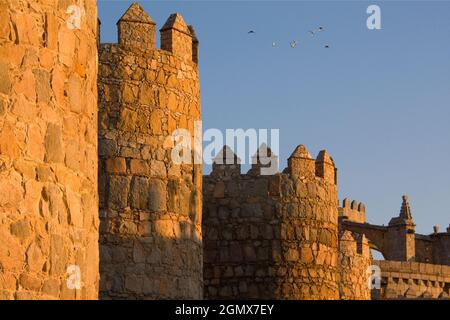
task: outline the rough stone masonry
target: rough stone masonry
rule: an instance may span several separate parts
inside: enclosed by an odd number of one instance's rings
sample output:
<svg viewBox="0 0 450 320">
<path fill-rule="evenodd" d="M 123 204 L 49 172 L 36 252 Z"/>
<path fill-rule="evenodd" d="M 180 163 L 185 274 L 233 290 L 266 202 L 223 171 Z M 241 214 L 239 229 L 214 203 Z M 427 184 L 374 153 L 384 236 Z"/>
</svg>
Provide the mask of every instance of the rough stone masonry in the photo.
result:
<svg viewBox="0 0 450 320">
<path fill-rule="evenodd" d="M 250 171 L 243 175 L 236 156 L 226 147 L 214 163 L 212 173 L 202 177 L 202 165 L 177 164 L 172 156 L 174 141 L 171 135 L 178 128 L 194 136 L 195 122 L 201 119 L 198 65 L 198 41 L 192 26 L 187 26 L 180 14 L 172 14 L 160 30 L 161 48 L 156 48 L 156 23 L 138 4 L 134 3 L 118 21 L 118 44 L 99 44 L 96 0 L 39 0 L 0 0 L 0 241 L 0 299 L 196 299 L 204 297 L 211 299 L 365 299 L 450 298 L 450 227 L 440 233 L 438 226 L 430 236 L 416 234 L 408 198 L 404 196 L 400 212 L 386 227 L 367 223 L 364 204 L 345 199 L 339 209 L 337 171 L 333 159 L 323 150 L 314 160 L 302 144 L 294 150 L 284 171 L 273 175 L 261 175 L 265 155 L 272 162 L 276 156 L 261 148 Z M 367 266 L 375 264 L 381 268 L 381 288 L 369 291 Z M 387 261 L 373 261 L 370 249 L 379 251 Z M 228 156 L 232 163 L 220 163 Z M 195 154 L 182 154 L 192 160 Z"/>
<path fill-rule="evenodd" d="M 281 173 L 273 175 L 261 175 L 262 163 L 270 165 L 271 157 L 271 150 L 258 150 L 257 159 L 248 173 L 241 175 L 239 161 L 229 148 L 225 147 L 220 157 L 215 160 L 212 173 L 204 178 L 204 218 L 203 222 L 204 238 L 204 263 L 205 297 L 212 299 L 256 299 L 339 299 L 337 182 L 334 162 L 326 151 L 321 151 L 316 159 L 313 159 L 305 147 L 301 144 L 295 150 L 288 160 L 288 167 Z M 261 157 L 269 157 L 262 162 Z"/>
<path fill-rule="evenodd" d="M 97 299 L 99 278 L 98 237 L 99 231 L 97 177 L 98 162 L 97 147 L 97 9 L 95 0 L 86 0 L 79 4 L 84 13 L 80 22 L 80 29 L 71 29 L 66 25 L 68 1 L 0 0 L 0 252 L 0 299 Z M 67 284 L 67 267 L 79 268 L 81 289 L 70 289 Z"/>
<path fill-rule="evenodd" d="M 200 101 L 198 71 L 196 60 L 197 43 L 193 29 L 188 27 L 179 13 L 171 15 L 161 30 L 161 50 L 155 47 L 155 24 L 139 5 L 134 3 L 118 21 L 119 44 L 101 44 L 99 52 L 99 183 L 101 228 L 100 233 L 100 268 L 101 278 L 100 297 L 112 299 L 163 299 L 167 298 L 190 299 L 202 297 L 202 237 L 201 226 L 202 206 L 201 202 L 202 166 L 195 164 L 176 164 L 171 157 L 173 142 L 171 135 L 177 129 L 186 129 L 193 135 L 195 121 L 200 119 Z M 189 157 L 193 160 L 193 152 Z"/>
</svg>

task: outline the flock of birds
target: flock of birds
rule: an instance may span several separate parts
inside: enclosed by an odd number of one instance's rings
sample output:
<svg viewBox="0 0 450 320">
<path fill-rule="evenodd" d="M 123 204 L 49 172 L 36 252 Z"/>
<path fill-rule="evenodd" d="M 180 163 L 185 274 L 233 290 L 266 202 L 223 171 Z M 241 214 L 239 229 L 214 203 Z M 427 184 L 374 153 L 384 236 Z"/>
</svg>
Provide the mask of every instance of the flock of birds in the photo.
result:
<svg viewBox="0 0 450 320">
<path fill-rule="evenodd" d="M 309 34 L 313 37 L 317 34 L 321 32 L 325 31 L 325 28 L 322 26 L 320 26 L 312 30 L 309 30 Z M 298 44 L 298 41 L 296 40 L 292 40 L 290 43 L 290 47 L 292 48 L 296 48 Z M 253 34 L 257 33 L 253 30 L 251 30 L 247 32 L 249 33 L 247 34 Z M 277 43 L 276 42 L 272 42 L 272 47 L 276 47 L 277 45 Z M 324 48 L 330 48 L 330 45 L 325 43 Z"/>
</svg>

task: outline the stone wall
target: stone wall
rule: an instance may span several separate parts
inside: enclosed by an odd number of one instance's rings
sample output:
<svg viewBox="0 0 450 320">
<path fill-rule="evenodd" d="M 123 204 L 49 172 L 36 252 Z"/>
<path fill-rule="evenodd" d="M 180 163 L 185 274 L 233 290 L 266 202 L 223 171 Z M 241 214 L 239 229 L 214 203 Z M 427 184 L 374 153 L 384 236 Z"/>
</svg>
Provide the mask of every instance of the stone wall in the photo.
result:
<svg viewBox="0 0 450 320">
<path fill-rule="evenodd" d="M 374 261 L 373 263 L 381 268 L 381 290 L 373 290 L 372 295 L 374 299 L 446 299 L 450 298 L 450 266 L 428 264 L 413 262 L 387 261 Z"/>
<path fill-rule="evenodd" d="M 299 146 L 290 157 L 288 167 L 284 172 L 273 175 L 261 175 L 261 166 L 254 164 L 248 174 L 241 174 L 238 161 L 229 148 L 225 148 L 214 164 L 212 173 L 204 178 L 204 218 L 203 222 L 204 238 L 204 264 L 205 298 L 213 299 L 339 299 L 338 280 L 339 276 L 337 238 L 338 229 L 337 192 L 334 163 L 325 151 L 321 152 L 316 160 L 312 158 L 304 146 Z M 231 163 L 224 161 L 224 159 L 232 159 Z"/>
<path fill-rule="evenodd" d="M 170 135 L 177 129 L 187 129 L 191 137 L 194 132 L 194 121 L 200 120 L 200 103 L 198 69 L 197 64 L 192 61 L 192 37 L 184 37 L 185 46 L 174 47 L 171 52 L 155 48 L 153 39 L 155 24 L 139 5 L 133 4 L 119 21 L 119 44 L 102 44 L 100 48 L 99 83 L 99 153 L 100 161 L 99 176 L 101 228 L 100 237 L 101 298 L 118 298 L 135 299 L 202 298 L 202 237 L 201 226 L 202 208 L 201 203 L 202 167 L 192 164 L 193 153 L 188 154 L 191 164 L 177 164 L 172 158 L 173 141 Z M 178 31 L 171 27 L 171 17 L 165 27 L 166 37 L 175 37 Z M 186 26 L 180 15 L 176 15 L 176 24 Z M 184 52 L 184 48 L 189 48 L 190 57 Z M 165 45 L 164 38 L 161 45 Z"/>
<path fill-rule="evenodd" d="M 341 229 L 339 233 L 339 258 L 340 278 L 339 282 L 340 294 L 340 299 L 347 300 L 370 300 L 371 296 L 370 290 L 368 282 L 370 274 L 368 269 L 372 261 L 368 240 L 363 234 L 358 234 L 347 231 Z"/>
<path fill-rule="evenodd" d="M 68 27 L 67 21 L 71 15 L 66 12 L 71 2 L 50 0 L 36 1 L 18 0 L 14 1 L 0 0 L 0 240 L 0 299 L 95 299 L 98 295 L 98 216 L 97 171 L 97 13 L 96 0 L 86 0 L 80 3 L 80 28 Z M 81 289 L 75 289 L 78 285 L 76 279 L 67 286 L 67 270 L 71 264 L 78 267 L 81 274 Z"/>
</svg>

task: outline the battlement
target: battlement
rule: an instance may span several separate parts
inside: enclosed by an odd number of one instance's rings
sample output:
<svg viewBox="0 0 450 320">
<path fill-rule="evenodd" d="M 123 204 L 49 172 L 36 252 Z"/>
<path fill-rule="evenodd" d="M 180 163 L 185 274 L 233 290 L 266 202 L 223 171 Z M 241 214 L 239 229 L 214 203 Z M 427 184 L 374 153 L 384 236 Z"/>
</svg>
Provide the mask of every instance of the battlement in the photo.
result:
<svg viewBox="0 0 450 320">
<path fill-rule="evenodd" d="M 198 299 L 202 297 L 201 196 L 201 165 L 174 163 L 172 155 L 172 134 L 179 129 L 187 130 L 194 136 L 194 123 L 201 119 L 200 102 L 200 87 L 197 64 L 193 60 L 193 50 L 199 43 L 194 42 L 189 29 L 179 14 L 171 15 L 161 31 L 161 50 L 155 47 L 156 24 L 138 4 L 134 3 L 118 22 L 119 44 L 102 44 L 99 49 L 98 87 L 99 143 L 99 196 L 100 218 L 100 268 L 102 272 L 100 287 L 100 296 L 115 299 L 129 298 Z M 133 259 L 115 259 L 127 256 Z"/>
<path fill-rule="evenodd" d="M 416 299 L 420 298 L 429 299 L 446 299 L 450 298 L 450 266 L 429 264 L 425 263 L 397 261 L 380 261 L 374 260 L 373 263 L 381 268 L 381 290 L 374 290 L 373 295 L 376 299 Z"/>
<path fill-rule="evenodd" d="M 281 173 L 277 172 L 273 172 L 273 174 L 262 174 L 262 168 L 278 167 L 278 156 L 274 154 L 266 144 L 262 144 L 257 151 L 252 157 L 252 168 L 245 174 L 241 174 L 241 161 L 229 146 L 224 146 L 220 153 L 216 157 L 213 162 L 213 168 L 210 175 L 214 177 L 246 176 L 245 175 L 257 177 L 258 176 L 266 176 L 266 177 L 283 175 L 288 176 L 295 180 L 312 181 L 319 179 L 325 182 L 333 185 L 337 185 L 337 171 L 333 160 L 325 149 L 320 151 L 316 159 L 312 158 L 309 152 L 304 145 L 298 145 L 288 160 L 288 165 Z"/>
<path fill-rule="evenodd" d="M 225 146 L 214 159 L 212 173 L 203 177 L 203 232 L 205 296 L 211 299 L 218 298 L 235 298 L 326 299 L 339 299 L 338 272 L 338 235 L 337 190 L 334 163 L 326 151 L 322 151 L 316 159 L 312 158 L 304 146 L 298 146 L 289 159 L 288 166 L 283 172 L 272 172 L 272 164 L 278 163 L 278 158 L 267 145 L 262 144 L 253 156 L 251 169 L 246 174 L 241 174 L 241 161 L 229 147 Z M 245 274 L 228 272 L 237 268 L 247 270 Z"/>
<path fill-rule="evenodd" d="M 198 64 L 198 48 L 199 42 L 193 26 L 188 26 L 185 22 L 182 16 L 178 13 L 171 14 L 163 26 L 160 30 L 161 40 L 161 49 L 156 49 L 156 24 L 148 13 L 135 1 L 117 22 L 118 36 L 118 45 L 123 49 L 133 51 L 163 50 L 169 52 L 185 61 L 191 61 Z"/>
<path fill-rule="evenodd" d="M 350 202 L 350 198 L 345 198 L 342 202 L 342 207 L 338 207 L 339 216 L 341 219 L 361 223 L 365 223 L 366 221 L 366 211 L 365 206 L 363 202 L 358 202 L 354 200 Z"/>
<path fill-rule="evenodd" d="M 277 173 L 278 158 L 266 144 L 261 145 L 252 159 L 251 170 L 241 175 L 241 160 L 226 145 L 215 159 L 211 174 L 203 177 L 201 165 L 174 163 L 171 144 L 165 142 L 176 129 L 187 129 L 193 134 L 194 123 L 201 119 L 200 92 L 197 63 L 199 43 L 193 26 L 187 25 L 179 13 L 171 14 L 161 29 L 161 49 L 156 48 L 156 24 L 138 3 L 133 3 L 117 22 L 118 44 L 100 44 L 96 0 L 85 0 L 78 3 L 83 12 L 82 27 L 76 30 L 68 29 L 66 7 L 46 1 L 15 0 L 1 2 L 0 39 L 1 59 L 0 108 L 4 115 L 0 137 L 0 211 L 4 217 L 0 222 L 2 245 L 0 252 L 0 299 L 94 299 L 98 297 L 112 299 L 201 299 L 204 293 L 207 298 L 238 299 L 369 299 L 367 268 L 373 263 L 369 247 L 378 250 L 388 260 L 375 262 L 381 269 L 382 285 L 380 298 L 450 298 L 450 228 L 427 235 L 416 234 L 408 198 L 404 195 L 400 213 L 385 226 L 367 224 L 365 204 L 345 198 L 338 209 L 337 170 L 332 157 L 323 149 L 314 159 L 304 145 L 297 146 L 283 171 Z M 80 267 L 81 290 L 68 288 L 66 281 L 71 266 Z"/>
</svg>

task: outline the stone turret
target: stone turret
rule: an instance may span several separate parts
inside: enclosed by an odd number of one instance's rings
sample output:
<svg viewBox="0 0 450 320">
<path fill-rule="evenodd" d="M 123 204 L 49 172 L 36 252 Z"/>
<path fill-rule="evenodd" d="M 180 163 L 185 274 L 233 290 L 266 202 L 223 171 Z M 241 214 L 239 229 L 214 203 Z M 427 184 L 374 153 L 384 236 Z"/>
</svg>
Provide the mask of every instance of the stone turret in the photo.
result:
<svg viewBox="0 0 450 320">
<path fill-rule="evenodd" d="M 160 30 L 161 36 L 161 49 L 166 50 L 186 60 L 193 60 L 193 37 L 188 27 L 179 13 L 175 13 L 170 15 L 168 19 L 164 25 Z M 196 38 L 197 43 L 198 45 L 198 41 Z M 195 56 L 197 56 L 197 52 Z"/>
<path fill-rule="evenodd" d="M 294 177 L 298 177 L 311 178 L 315 176 L 315 161 L 310 154 L 304 145 L 298 145 L 294 151 L 288 159 L 288 170 L 290 174 Z"/>
<path fill-rule="evenodd" d="M 133 4 L 119 21 L 119 44 L 101 44 L 99 52 L 100 61 L 99 76 L 99 149 L 100 167 L 99 172 L 101 228 L 100 241 L 101 297 L 112 299 L 200 299 L 202 295 L 202 260 L 201 203 L 202 169 L 200 164 L 194 164 L 194 153 L 188 150 L 187 161 L 180 164 L 171 157 L 175 139 L 172 135 L 177 129 L 183 129 L 192 140 L 194 139 L 194 123 L 201 119 L 198 66 L 192 59 L 192 38 L 180 14 L 170 17 L 163 30 L 162 49 L 155 48 L 155 24 L 139 5 Z"/>
<path fill-rule="evenodd" d="M 326 150 L 322 150 L 317 157 L 316 162 L 316 175 L 323 178 L 328 181 L 334 183 L 336 183 L 336 175 L 334 163 L 333 159 L 331 158 Z"/>
<path fill-rule="evenodd" d="M 226 168 L 214 166 L 211 175 L 204 176 L 203 207 L 205 298 L 248 299 L 339 299 L 338 279 L 339 275 L 338 264 L 337 187 L 335 183 L 334 167 L 325 154 L 316 161 L 304 146 L 298 146 L 289 159 L 288 167 L 284 172 L 271 175 L 260 175 L 264 162 L 270 162 L 277 157 L 264 144 L 255 155 L 252 167 L 247 174 L 241 174 L 236 164 L 228 164 Z M 320 169 L 316 176 L 316 164 Z M 227 158 L 236 159 L 234 154 Z M 325 174 L 329 169 L 333 174 Z"/>
<path fill-rule="evenodd" d="M 96 299 L 98 295 L 98 246 L 97 131 L 97 6 L 94 0 L 81 1 L 77 6 L 63 6 L 49 5 L 50 1 L 0 1 L 0 240 L 0 299 Z M 81 14 L 80 19 L 75 15 L 69 16 L 68 12 Z"/>
<path fill-rule="evenodd" d="M 119 20 L 117 23 L 118 29 L 118 37 L 120 46 L 124 48 L 135 49 L 144 49 L 144 50 L 156 48 L 156 26 L 152 19 L 137 2 L 134 2 Z"/>
<path fill-rule="evenodd" d="M 415 255 L 415 225 L 412 218 L 411 209 L 409 204 L 408 197 L 404 194 L 400 212 L 398 217 L 395 217 L 391 219 L 388 226 L 389 260 L 406 261 L 414 261 Z"/>
</svg>

